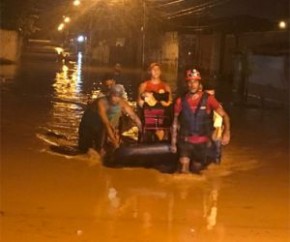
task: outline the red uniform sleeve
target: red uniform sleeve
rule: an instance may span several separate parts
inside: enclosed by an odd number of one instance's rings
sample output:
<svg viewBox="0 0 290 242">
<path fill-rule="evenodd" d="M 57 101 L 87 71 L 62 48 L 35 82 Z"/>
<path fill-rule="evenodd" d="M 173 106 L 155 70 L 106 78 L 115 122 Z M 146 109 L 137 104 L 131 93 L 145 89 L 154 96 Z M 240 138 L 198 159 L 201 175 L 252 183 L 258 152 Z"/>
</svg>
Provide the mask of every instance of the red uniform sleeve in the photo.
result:
<svg viewBox="0 0 290 242">
<path fill-rule="evenodd" d="M 175 114 L 179 114 L 181 112 L 182 108 L 181 98 L 178 98 L 175 102 L 174 108 L 174 112 Z"/>
<path fill-rule="evenodd" d="M 208 101 L 207 106 L 208 104 L 208 109 L 212 110 L 216 110 L 217 109 L 221 106 L 220 104 L 214 96 L 210 95 L 208 98 Z"/>
</svg>

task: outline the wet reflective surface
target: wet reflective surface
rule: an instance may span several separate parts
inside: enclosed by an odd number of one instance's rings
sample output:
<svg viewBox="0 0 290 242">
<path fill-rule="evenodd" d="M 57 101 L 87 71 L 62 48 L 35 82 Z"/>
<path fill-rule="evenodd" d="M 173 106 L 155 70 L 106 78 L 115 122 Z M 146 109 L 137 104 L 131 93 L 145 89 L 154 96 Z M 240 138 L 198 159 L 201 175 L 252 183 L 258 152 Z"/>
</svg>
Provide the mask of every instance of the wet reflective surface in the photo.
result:
<svg viewBox="0 0 290 242">
<path fill-rule="evenodd" d="M 1 127 L 1 228 L 0 237 L 2 242 L 26 242 L 117 241 L 158 241 L 173 242 L 204 241 L 240 241 L 283 242 L 289 241 L 289 125 L 288 114 L 281 110 L 264 111 L 251 109 L 232 109 L 232 143 L 224 149 L 224 157 L 221 166 L 212 166 L 201 176 L 191 176 L 162 174 L 158 171 L 140 168 L 111 169 L 103 167 L 97 156 L 80 156 L 73 158 L 56 155 L 49 151 L 49 145 L 36 137 L 45 130 L 52 130 L 64 135 L 68 142 L 74 143 L 77 138 L 77 129 L 89 91 L 104 71 L 94 68 L 85 68 L 80 55 L 77 62 L 64 65 L 53 63 L 23 63 L 16 70 L 15 76 L 1 83 L 2 104 Z M 137 74 L 128 72 L 127 75 L 134 81 L 139 78 Z"/>
</svg>

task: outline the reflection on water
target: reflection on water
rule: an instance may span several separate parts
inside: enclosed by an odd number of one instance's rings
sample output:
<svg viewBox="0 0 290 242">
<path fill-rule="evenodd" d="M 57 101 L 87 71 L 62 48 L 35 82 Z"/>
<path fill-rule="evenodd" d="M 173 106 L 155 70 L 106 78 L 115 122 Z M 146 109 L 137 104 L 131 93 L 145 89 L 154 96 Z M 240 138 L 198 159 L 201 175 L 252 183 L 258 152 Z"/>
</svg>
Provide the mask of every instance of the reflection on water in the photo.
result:
<svg viewBox="0 0 290 242">
<path fill-rule="evenodd" d="M 59 71 L 56 72 L 54 83 L 52 84 L 53 90 L 53 94 L 51 114 L 46 126 L 46 128 L 65 135 L 70 141 L 76 141 L 77 137 L 77 129 L 85 106 L 88 100 L 88 97 L 96 91 L 100 91 L 101 80 L 104 73 L 100 72 L 95 75 L 91 75 L 95 73 L 84 73 L 83 68 L 83 54 L 79 51 L 77 62 L 63 63 Z M 124 85 L 129 95 L 130 101 L 134 95 L 136 88 L 132 83 L 132 79 L 136 78 L 136 74 L 127 74 Z"/>
<path fill-rule="evenodd" d="M 174 176 L 148 172 L 144 170 L 120 170 L 112 171 L 104 169 L 98 182 L 102 181 L 98 186 L 100 192 L 96 201 L 94 212 L 96 222 L 103 221 L 102 234 L 98 239 L 102 239 L 102 236 L 106 237 L 106 241 L 115 241 L 114 238 L 120 238 L 120 241 L 132 241 L 129 233 L 139 234 L 140 239 L 137 241 L 157 241 L 182 242 L 195 241 L 195 239 L 202 239 L 196 241 L 219 241 L 220 231 L 215 229 L 218 224 L 217 214 L 218 208 L 219 188 L 216 181 L 204 182 L 186 177 L 176 180 Z M 209 240 L 214 233 L 215 240 Z M 204 240 L 208 233 L 208 240 Z"/>
<path fill-rule="evenodd" d="M 79 123 L 80 118 L 83 110 L 82 106 L 86 103 L 86 96 L 82 94 L 82 54 L 80 51 L 78 54 L 78 58 L 76 63 L 63 64 L 60 71 L 56 73 L 55 81 L 53 85 L 54 90 L 53 97 L 53 106 L 51 112 L 51 117 L 47 124 L 49 129 L 56 130 L 56 131 L 66 135 L 70 140 L 75 141 L 77 138 L 77 131 Z"/>
<path fill-rule="evenodd" d="M 213 189 L 208 193 L 210 194 L 206 194 L 204 200 L 204 217 L 206 220 L 206 226 L 207 230 L 211 230 L 214 228 L 217 223 L 217 210 L 218 210 L 217 206 L 218 196 L 218 190 L 214 189 Z"/>
</svg>

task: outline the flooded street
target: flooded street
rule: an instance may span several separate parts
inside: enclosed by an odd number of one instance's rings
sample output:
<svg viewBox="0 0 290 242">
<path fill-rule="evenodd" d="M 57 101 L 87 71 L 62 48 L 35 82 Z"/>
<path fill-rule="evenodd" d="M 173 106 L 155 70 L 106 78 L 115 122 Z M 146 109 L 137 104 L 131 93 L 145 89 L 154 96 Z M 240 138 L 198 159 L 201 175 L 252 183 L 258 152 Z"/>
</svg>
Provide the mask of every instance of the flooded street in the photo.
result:
<svg viewBox="0 0 290 242">
<path fill-rule="evenodd" d="M 285 242 L 290 241 L 290 196 L 289 155 L 289 116 L 284 110 L 270 110 L 246 109 L 233 107 L 230 111 L 232 122 L 232 142 L 225 149 L 221 166 L 212 165 L 201 176 L 193 175 L 164 174 L 152 169 L 136 168 L 124 168 L 114 169 L 103 167 L 100 160 L 95 157 L 80 156 L 75 158 L 56 155 L 49 151 L 49 144 L 42 139 L 45 132 L 51 130 L 65 136 L 68 143 L 74 144 L 77 139 L 77 130 L 87 97 L 94 84 L 99 82 L 104 71 L 94 68 L 84 68 L 81 55 L 77 62 L 64 65 L 57 63 L 28 62 L 15 69 L 15 76 L 1 81 L 1 211 L 0 240 L 4 242 L 118 242 L 189 242 L 193 241 L 200 242 Z M 130 80 L 129 93 L 131 97 L 140 78 L 137 72 L 123 72 Z"/>
</svg>

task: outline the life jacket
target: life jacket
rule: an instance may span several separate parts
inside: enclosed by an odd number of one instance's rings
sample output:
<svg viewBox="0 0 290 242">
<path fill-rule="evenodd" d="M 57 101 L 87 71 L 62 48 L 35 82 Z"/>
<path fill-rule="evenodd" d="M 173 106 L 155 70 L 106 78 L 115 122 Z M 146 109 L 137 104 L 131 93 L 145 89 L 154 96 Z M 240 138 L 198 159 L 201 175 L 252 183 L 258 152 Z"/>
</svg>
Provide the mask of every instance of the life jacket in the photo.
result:
<svg viewBox="0 0 290 242">
<path fill-rule="evenodd" d="M 210 136 L 212 132 L 213 128 L 212 120 L 211 115 L 207 113 L 207 105 L 208 95 L 207 93 L 203 93 L 195 111 L 196 112 L 193 112 L 188 102 L 187 101 L 187 95 L 183 96 L 181 101 L 182 105 L 182 109 L 179 119 L 180 117 L 180 136 L 184 137 L 195 136 Z"/>
</svg>

